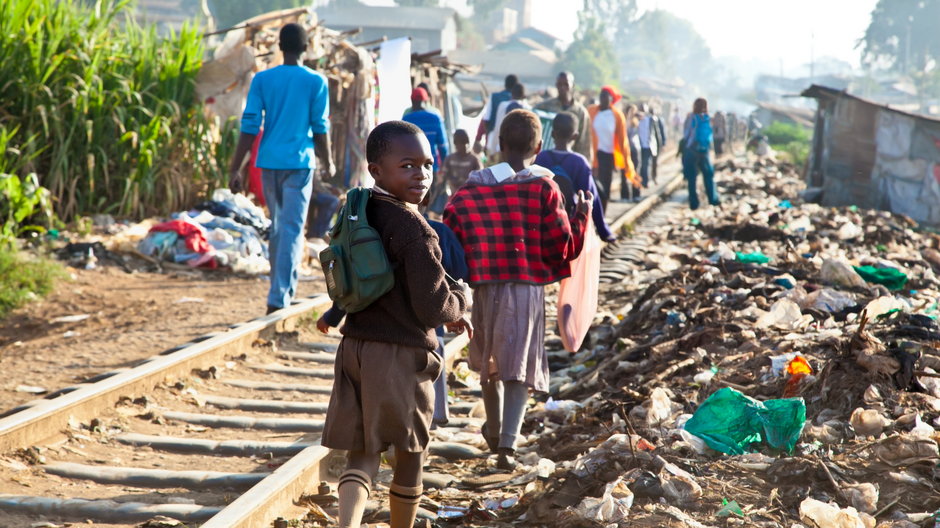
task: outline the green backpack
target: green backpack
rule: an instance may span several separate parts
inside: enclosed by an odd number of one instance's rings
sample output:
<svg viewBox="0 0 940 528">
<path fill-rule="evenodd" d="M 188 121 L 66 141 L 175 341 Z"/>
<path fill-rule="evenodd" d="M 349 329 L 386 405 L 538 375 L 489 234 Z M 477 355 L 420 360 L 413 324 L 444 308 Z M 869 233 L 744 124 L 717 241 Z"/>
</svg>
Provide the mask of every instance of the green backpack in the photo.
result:
<svg viewBox="0 0 940 528">
<path fill-rule="evenodd" d="M 330 232 L 330 242 L 328 247 L 319 253 L 319 258 L 325 277 L 329 296 L 344 312 L 353 313 L 361 311 L 390 290 L 394 284 L 394 273 L 378 233 L 367 221 L 366 207 L 371 195 L 371 190 L 363 188 L 353 188 L 347 192 L 345 204 L 340 212 L 336 223 Z"/>
</svg>

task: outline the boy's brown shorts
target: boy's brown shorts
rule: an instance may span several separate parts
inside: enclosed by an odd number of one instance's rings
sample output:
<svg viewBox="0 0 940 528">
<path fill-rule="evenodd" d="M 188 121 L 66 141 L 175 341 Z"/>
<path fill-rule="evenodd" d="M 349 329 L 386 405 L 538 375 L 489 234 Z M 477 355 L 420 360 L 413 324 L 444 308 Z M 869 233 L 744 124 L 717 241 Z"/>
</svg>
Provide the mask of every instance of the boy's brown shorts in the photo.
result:
<svg viewBox="0 0 940 528">
<path fill-rule="evenodd" d="M 397 450 L 409 452 L 423 452 L 428 445 L 434 398 L 432 383 L 441 372 L 442 364 L 438 356 L 426 349 L 344 337 L 336 353 L 334 382 L 321 442 L 324 446 L 335 449 L 381 453 L 393 444 Z"/>
</svg>

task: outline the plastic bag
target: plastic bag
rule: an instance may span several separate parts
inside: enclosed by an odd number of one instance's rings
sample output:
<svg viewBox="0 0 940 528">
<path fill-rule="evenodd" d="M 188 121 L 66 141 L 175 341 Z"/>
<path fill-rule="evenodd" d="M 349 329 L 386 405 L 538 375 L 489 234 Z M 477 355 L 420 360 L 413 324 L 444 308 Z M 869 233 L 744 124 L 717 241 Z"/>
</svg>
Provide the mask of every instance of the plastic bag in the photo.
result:
<svg viewBox="0 0 940 528">
<path fill-rule="evenodd" d="M 761 316 L 754 325 L 757 328 L 780 327 L 797 330 L 805 326 L 812 321 L 812 317 L 803 315 L 799 306 L 789 299 L 780 299 L 771 306 L 769 311 Z"/>
<path fill-rule="evenodd" d="M 876 268 L 872 266 L 859 266 L 853 268 L 859 276 L 867 282 L 884 285 L 889 289 L 893 291 L 903 289 L 907 281 L 907 276 L 902 272 L 898 270 L 890 268 Z"/>
<path fill-rule="evenodd" d="M 909 311 L 909 306 L 903 300 L 889 296 L 881 296 L 869 302 L 864 308 L 869 318 L 873 319 L 890 314 L 894 312 L 904 312 Z"/>
<path fill-rule="evenodd" d="M 837 233 L 838 238 L 842 240 L 849 240 L 854 239 L 860 237 L 864 235 L 864 230 L 859 226 L 851 222 L 847 222 L 841 226 Z"/>
<path fill-rule="evenodd" d="M 867 528 L 866 524 L 856 509 L 852 507 L 841 509 L 837 505 L 829 504 L 810 498 L 806 498 L 800 505 L 800 520 L 812 527 L 821 528 Z"/>
<path fill-rule="evenodd" d="M 821 279 L 826 282 L 848 287 L 866 287 L 865 280 L 854 270 L 850 264 L 842 260 L 834 259 L 826 259 L 823 263 L 821 269 Z"/>
<path fill-rule="evenodd" d="M 769 263 L 771 259 L 762 253 L 763 252 L 756 252 L 745 253 L 739 252 L 735 252 L 736 260 L 739 262 L 747 264 L 764 264 Z"/>
<path fill-rule="evenodd" d="M 625 522 L 628 517 L 630 509 L 634 500 L 634 495 L 621 477 L 607 484 L 601 498 L 585 497 L 574 510 L 578 517 L 585 519 L 599 522 L 604 524 Z"/>
<path fill-rule="evenodd" d="M 812 308 L 826 311 L 831 313 L 841 311 L 848 307 L 855 306 L 857 303 L 853 295 L 826 288 L 823 288 L 810 293 L 806 296 L 805 303 L 800 303 L 802 308 Z"/>
<path fill-rule="evenodd" d="M 571 473 L 580 478 L 584 478 L 590 475 L 596 477 L 598 472 L 604 471 L 616 463 L 620 463 L 628 459 L 633 459 L 638 451 L 651 451 L 655 449 L 654 445 L 637 435 L 628 435 L 620 433 L 612 435 L 601 444 L 580 457 L 576 461 Z"/>
<path fill-rule="evenodd" d="M 571 276 L 561 281 L 558 297 L 558 324 L 560 337 L 566 350 L 570 352 L 578 352 L 597 312 L 601 249 L 601 242 L 595 231 L 589 210 L 584 242 L 581 254 L 571 262 Z"/>
<path fill-rule="evenodd" d="M 721 388 L 705 400 L 683 428 L 690 433 L 703 439 L 712 449 L 728 454 L 743 455 L 751 444 L 763 441 L 772 447 L 792 452 L 802 432 L 806 419 L 806 407 L 802 398 L 768 400 L 761 402 L 730 388 Z"/>
</svg>

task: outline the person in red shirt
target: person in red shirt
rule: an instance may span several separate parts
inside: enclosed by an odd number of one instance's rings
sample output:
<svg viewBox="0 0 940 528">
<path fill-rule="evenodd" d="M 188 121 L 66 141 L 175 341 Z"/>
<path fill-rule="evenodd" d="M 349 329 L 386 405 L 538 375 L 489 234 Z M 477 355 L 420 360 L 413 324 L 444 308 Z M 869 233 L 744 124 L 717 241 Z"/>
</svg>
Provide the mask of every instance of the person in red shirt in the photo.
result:
<svg viewBox="0 0 940 528">
<path fill-rule="evenodd" d="M 575 211 L 569 220 L 561 192 L 550 171 L 531 162 L 541 149 L 541 127 L 539 119 L 533 112 L 519 109 L 506 114 L 499 131 L 499 140 L 504 162 L 471 174 L 466 184 L 453 195 L 444 212 L 444 221 L 453 231 L 464 247 L 473 294 L 472 323 L 475 331 L 470 343 L 470 365 L 480 374 L 486 413 L 483 434 L 491 451 L 498 453 L 497 467 L 507 470 L 515 468 L 514 449 L 520 432 L 530 388 L 543 392 L 548 391 L 549 371 L 545 348 L 544 286 L 570 276 L 570 262 L 580 253 L 583 243 L 591 194 L 578 191 Z"/>
</svg>

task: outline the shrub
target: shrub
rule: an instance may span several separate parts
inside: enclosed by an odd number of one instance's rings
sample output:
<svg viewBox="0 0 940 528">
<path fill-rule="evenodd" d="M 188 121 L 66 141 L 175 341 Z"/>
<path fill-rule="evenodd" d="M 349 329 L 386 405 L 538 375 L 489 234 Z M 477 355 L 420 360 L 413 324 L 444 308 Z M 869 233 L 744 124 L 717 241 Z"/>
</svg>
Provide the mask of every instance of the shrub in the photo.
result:
<svg viewBox="0 0 940 528">
<path fill-rule="evenodd" d="M 804 142 L 808 144 L 810 140 L 810 133 L 807 129 L 795 124 L 776 121 L 762 129 L 762 133 L 766 135 L 770 144 L 775 148 L 795 142 Z"/>
<path fill-rule="evenodd" d="M 803 167 L 808 159 L 811 139 L 810 131 L 798 125 L 776 121 L 762 129 L 762 133 L 767 136 L 768 141 L 773 148 L 779 152 L 783 153 L 786 160 L 799 167 Z"/>
<path fill-rule="evenodd" d="M 794 141 L 783 145 L 779 145 L 775 148 L 786 156 L 786 160 L 798 167 L 804 167 L 809 155 L 810 146 L 808 142 Z"/>
<path fill-rule="evenodd" d="M 40 257 L 28 258 L 12 248 L 8 247 L 0 247 L 0 319 L 4 318 L 9 312 L 28 302 L 51 292 L 56 280 L 66 276 L 64 269 L 56 262 Z"/>
<path fill-rule="evenodd" d="M 29 231 L 44 232 L 53 220 L 52 208 L 48 190 L 40 186 L 36 175 L 31 173 L 22 179 L 15 175 L 0 173 L 0 247 L 12 247 L 16 238 Z M 44 217 L 41 224 L 26 223 L 30 220 L 40 215 Z"/>
</svg>

